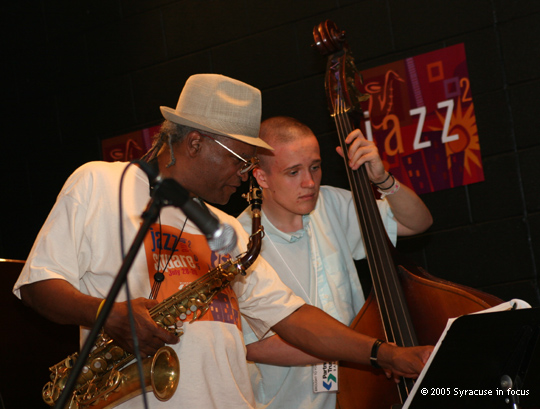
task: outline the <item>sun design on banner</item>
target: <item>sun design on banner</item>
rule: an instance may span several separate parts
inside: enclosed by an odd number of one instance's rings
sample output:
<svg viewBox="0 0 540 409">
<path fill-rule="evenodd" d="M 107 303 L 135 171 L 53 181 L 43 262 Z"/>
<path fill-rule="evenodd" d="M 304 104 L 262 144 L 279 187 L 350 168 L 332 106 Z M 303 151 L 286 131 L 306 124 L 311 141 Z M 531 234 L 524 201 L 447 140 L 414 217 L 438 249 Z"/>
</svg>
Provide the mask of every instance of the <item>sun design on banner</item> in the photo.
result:
<svg viewBox="0 0 540 409">
<path fill-rule="evenodd" d="M 460 185 L 461 180 L 465 181 L 475 178 L 482 167 L 479 138 L 478 135 L 473 105 L 469 103 L 464 113 L 461 99 L 458 99 L 457 106 L 452 116 L 448 133 L 450 135 L 456 135 L 456 139 L 444 144 L 447 160 L 447 168 L 452 171 L 452 175 L 457 174 L 461 175 L 460 180 L 454 180 L 453 186 Z M 432 126 L 429 128 L 433 131 L 442 131 L 444 126 L 445 117 L 437 111 L 437 116 L 440 121 L 441 127 Z"/>
</svg>

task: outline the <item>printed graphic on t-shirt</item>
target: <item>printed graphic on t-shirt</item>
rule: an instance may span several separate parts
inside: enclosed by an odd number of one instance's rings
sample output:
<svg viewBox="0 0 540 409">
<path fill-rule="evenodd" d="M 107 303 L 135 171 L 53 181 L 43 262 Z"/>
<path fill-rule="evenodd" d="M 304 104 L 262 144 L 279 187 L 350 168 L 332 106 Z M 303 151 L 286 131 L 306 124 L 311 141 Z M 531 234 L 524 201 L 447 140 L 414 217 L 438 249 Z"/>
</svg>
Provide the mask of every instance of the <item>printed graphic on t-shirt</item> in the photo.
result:
<svg viewBox="0 0 540 409">
<path fill-rule="evenodd" d="M 161 285 L 156 299 L 160 302 L 182 289 L 186 285 L 203 276 L 209 271 L 229 259 L 229 255 L 223 256 L 209 249 L 205 236 L 198 234 L 192 234 L 184 232 L 180 235 L 181 231 L 171 226 L 154 224 L 145 239 L 144 244 L 151 287 L 154 282 L 154 275 L 158 270 L 163 273 L 165 277 Z M 215 296 L 208 310 L 199 320 L 212 320 L 235 324 L 241 329 L 239 310 L 237 298 L 230 286 Z"/>
</svg>

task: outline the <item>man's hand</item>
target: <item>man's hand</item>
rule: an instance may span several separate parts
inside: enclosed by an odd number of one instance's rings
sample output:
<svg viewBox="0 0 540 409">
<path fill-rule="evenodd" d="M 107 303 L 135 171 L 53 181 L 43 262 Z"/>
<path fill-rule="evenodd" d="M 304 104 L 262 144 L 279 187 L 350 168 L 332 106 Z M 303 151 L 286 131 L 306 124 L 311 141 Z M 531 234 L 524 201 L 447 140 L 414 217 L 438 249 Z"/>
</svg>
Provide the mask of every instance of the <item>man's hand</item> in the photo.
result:
<svg viewBox="0 0 540 409">
<path fill-rule="evenodd" d="M 396 383 L 399 383 L 400 377 L 417 378 L 427 361 L 433 350 L 433 346 L 403 347 L 396 347 L 395 345 L 384 343 L 379 348 L 377 361 L 384 371 L 388 378 L 393 378 Z"/>
<path fill-rule="evenodd" d="M 352 170 L 356 170 L 363 164 L 365 163 L 369 179 L 375 183 L 383 182 L 386 177 L 386 172 L 377 147 L 374 142 L 367 140 L 359 129 L 356 129 L 347 136 L 345 142 L 349 145 L 348 150 L 348 163 Z M 336 150 L 342 157 L 344 156 L 341 147 L 337 147 Z"/>
<path fill-rule="evenodd" d="M 400 188 L 385 197 L 392 210 L 394 217 L 397 222 L 397 230 L 398 236 L 408 236 L 420 233 L 429 228 L 433 222 L 433 220 L 429 210 L 415 192 L 404 184 L 400 184 Z M 378 150 L 374 142 L 369 141 L 365 138 L 360 130 L 356 129 L 349 134 L 345 141 L 349 145 L 348 152 L 348 161 L 351 169 L 356 170 L 364 164 L 370 181 L 386 191 L 398 183 L 396 176 L 392 176 L 386 171 Z M 343 152 L 341 147 L 336 147 L 337 152 L 343 157 Z"/>
<path fill-rule="evenodd" d="M 156 323 L 151 317 L 148 310 L 159 303 L 155 300 L 151 300 L 141 297 L 131 301 L 134 318 L 135 326 L 138 339 L 140 352 L 142 357 L 151 356 L 166 343 L 169 344 L 175 344 L 179 342 L 179 338 L 160 327 Z M 128 311 L 127 302 L 115 303 L 105 323 L 104 330 L 114 341 L 118 345 L 132 353 L 134 350 L 134 342 L 128 316 Z"/>
<path fill-rule="evenodd" d="M 98 307 L 103 300 L 82 293 L 65 280 L 59 279 L 49 279 L 26 285 L 20 288 L 23 302 L 37 311 L 45 317 L 57 323 L 78 325 L 90 328 L 95 324 Z M 157 325 L 150 315 L 149 309 L 156 305 L 158 301 L 139 298 L 132 301 L 135 325 L 139 340 L 139 349 L 144 357 L 152 355 L 166 343 L 174 345 L 180 339 Z M 127 302 L 120 302 L 114 304 L 104 326 L 106 333 L 113 339 L 116 344 L 130 352 L 134 352 L 133 339 L 128 314 Z"/>
</svg>

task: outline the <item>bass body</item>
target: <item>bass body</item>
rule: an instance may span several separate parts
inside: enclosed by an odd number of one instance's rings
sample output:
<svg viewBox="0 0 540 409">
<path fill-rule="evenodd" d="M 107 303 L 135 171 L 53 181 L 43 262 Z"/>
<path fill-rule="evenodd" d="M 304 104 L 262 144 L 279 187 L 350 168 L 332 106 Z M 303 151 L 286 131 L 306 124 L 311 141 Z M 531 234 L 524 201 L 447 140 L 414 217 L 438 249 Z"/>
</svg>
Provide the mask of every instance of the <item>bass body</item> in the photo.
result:
<svg viewBox="0 0 540 409">
<path fill-rule="evenodd" d="M 419 267 L 399 265 L 398 270 L 399 280 L 404 290 L 407 305 L 416 334 L 419 345 L 435 345 L 443 331 L 449 318 L 472 313 L 500 304 L 502 300 L 494 296 L 469 287 L 439 279 L 431 275 Z M 400 396 L 399 390 L 393 382 L 389 381 L 381 371 L 370 367 L 342 361 L 339 369 L 340 383 L 340 391 L 337 396 L 337 409 L 389 409 L 394 405 L 399 404 L 404 397 Z M 382 324 L 380 312 L 375 294 L 371 292 L 362 308 L 350 326 L 356 331 L 380 339 L 385 339 L 386 335 Z"/>
</svg>

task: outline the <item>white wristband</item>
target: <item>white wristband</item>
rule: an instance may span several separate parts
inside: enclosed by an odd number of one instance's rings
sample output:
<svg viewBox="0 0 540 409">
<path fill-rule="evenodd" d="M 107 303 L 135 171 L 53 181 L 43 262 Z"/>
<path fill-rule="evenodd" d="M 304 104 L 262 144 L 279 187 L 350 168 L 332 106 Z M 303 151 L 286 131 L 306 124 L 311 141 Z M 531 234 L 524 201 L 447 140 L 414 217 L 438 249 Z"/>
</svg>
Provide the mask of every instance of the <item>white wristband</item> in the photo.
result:
<svg viewBox="0 0 540 409">
<path fill-rule="evenodd" d="M 381 195 L 381 200 L 385 198 L 386 196 L 394 194 L 400 189 L 400 185 L 398 181 L 396 179 L 394 185 L 390 190 L 386 191 L 384 191 L 380 189 L 377 189 L 378 191 Z"/>
</svg>

